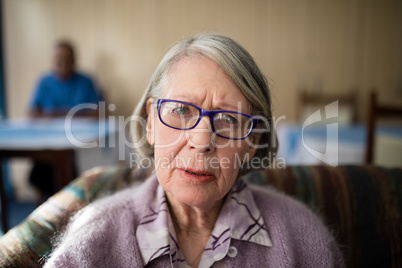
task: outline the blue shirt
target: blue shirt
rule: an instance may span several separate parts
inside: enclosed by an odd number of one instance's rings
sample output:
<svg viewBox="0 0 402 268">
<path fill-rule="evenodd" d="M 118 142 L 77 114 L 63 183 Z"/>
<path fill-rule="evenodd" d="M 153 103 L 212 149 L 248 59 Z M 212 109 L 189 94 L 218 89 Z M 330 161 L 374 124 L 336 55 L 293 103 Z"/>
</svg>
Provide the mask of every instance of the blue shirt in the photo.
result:
<svg viewBox="0 0 402 268">
<path fill-rule="evenodd" d="M 97 104 L 100 100 L 97 90 L 95 88 L 94 84 L 90 78 L 84 75 L 75 72 L 68 80 L 61 80 L 51 73 L 44 76 L 39 80 L 31 99 L 30 106 L 30 110 L 39 109 L 46 115 L 55 111 L 66 111 L 66 112 L 75 106 L 84 103 L 93 103 Z"/>
</svg>

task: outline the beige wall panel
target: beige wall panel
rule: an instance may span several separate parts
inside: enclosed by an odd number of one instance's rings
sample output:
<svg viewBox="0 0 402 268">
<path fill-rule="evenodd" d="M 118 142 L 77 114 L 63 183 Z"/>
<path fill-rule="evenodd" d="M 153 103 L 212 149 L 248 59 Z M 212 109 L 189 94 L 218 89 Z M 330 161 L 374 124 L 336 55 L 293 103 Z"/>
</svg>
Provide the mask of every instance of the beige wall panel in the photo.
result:
<svg viewBox="0 0 402 268">
<path fill-rule="evenodd" d="M 365 75 L 362 82 L 368 86 L 381 89 L 385 96 L 390 96 L 395 95 L 397 81 L 401 79 L 402 75 L 402 54 L 401 50 L 402 44 L 402 32 L 401 28 L 402 22 L 402 1 L 370 1 L 368 4 L 367 13 L 365 18 L 366 22 L 365 27 L 365 40 L 364 38 L 365 48 L 364 63 L 362 66 L 365 70 Z"/>
<path fill-rule="evenodd" d="M 402 30 L 402 12 L 401 1 L 320 1 L 314 0 L 292 1 L 259 0 L 251 1 L 208 0 L 204 1 L 177 0 L 165 1 L 117 0 L 36 0 L 4 0 L 4 23 L 7 102 L 9 115 L 15 117 L 24 115 L 31 91 L 35 82 L 42 73 L 49 69 L 51 48 L 57 38 L 69 38 L 74 42 L 78 51 L 80 69 L 92 75 L 101 87 L 108 102 L 116 104 L 115 114 L 129 115 L 140 97 L 150 76 L 166 50 L 174 41 L 200 32 L 211 31 L 229 35 L 248 49 L 271 82 L 275 116 L 286 115 L 288 120 L 294 119 L 296 114 L 296 91 L 306 88 L 311 91 L 334 92 L 346 92 L 355 87 L 361 100 L 360 119 L 364 119 L 366 96 L 372 87 L 380 88 L 388 99 L 402 98 Z"/>
<path fill-rule="evenodd" d="M 22 1 L 4 1 L 4 36 L 5 43 L 4 47 L 5 55 L 5 71 L 6 93 L 8 113 L 11 116 L 21 116 L 25 114 L 28 101 L 30 97 L 31 91 L 39 75 L 47 69 L 50 53 L 51 45 L 43 41 L 48 39 L 54 32 L 54 24 L 47 24 L 47 16 L 53 16 L 51 1 L 46 2 Z"/>
<path fill-rule="evenodd" d="M 256 57 L 266 74 L 273 82 L 274 107 L 276 116 L 285 115 L 290 119 L 295 118 L 296 108 L 296 94 L 298 90 L 305 89 L 320 92 L 333 92 L 346 91 L 355 84 L 354 78 L 355 63 L 353 55 L 355 47 L 353 36 L 356 30 L 354 23 L 354 13 L 356 4 L 350 4 L 341 6 L 334 4 L 325 4 L 315 1 L 302 1 L 296 2 L 283 1 L 279 4 L 273 1 L 262 5 L 258 10 L 258 42 L 259 50 Z M 344 25 L 339 25 L 339 20 L 345 21 Z M 342 9 L 348 9 L 348 13 L 343 13 Z"/>
</svg>

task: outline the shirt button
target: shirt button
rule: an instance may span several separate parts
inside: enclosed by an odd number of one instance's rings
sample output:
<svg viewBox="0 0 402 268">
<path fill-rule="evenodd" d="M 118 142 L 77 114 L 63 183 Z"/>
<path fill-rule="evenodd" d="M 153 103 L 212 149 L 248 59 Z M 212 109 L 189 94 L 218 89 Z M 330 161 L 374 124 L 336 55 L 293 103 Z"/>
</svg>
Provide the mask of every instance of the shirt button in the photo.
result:
<svg viewBox="0 0 402 268">
<path fill-rule="evenodd" d="M 232 258 L 236 257 L 238 253 L 238 251 L 236 247 L 232 246 L 231 246 L 228 251 L 228 256 Z"/>
</svg>

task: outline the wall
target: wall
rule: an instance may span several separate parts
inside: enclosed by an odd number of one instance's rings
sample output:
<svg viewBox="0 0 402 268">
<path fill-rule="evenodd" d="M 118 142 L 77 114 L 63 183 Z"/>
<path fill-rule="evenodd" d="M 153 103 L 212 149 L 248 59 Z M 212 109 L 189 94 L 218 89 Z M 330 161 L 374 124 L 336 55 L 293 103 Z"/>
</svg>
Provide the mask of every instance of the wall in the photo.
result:
<svg viewBox="0 0 402 268">
<path fill-rule="evenodd" d="M 24 116 L 31 91 L 38 77 L 49 68 L 52 45 L 56 39 L 67 37 L 75 42 L 78 52 L 80 69 L 93 75 L 105 93 L 106 98 L 117 106 L 116 114 L 129 115 L 136 104 L 152 72 L 167 49 L 174 41 L 200 32 L 211 31 L 229 35 L 243 45 L 254 57 L 262 70 L 271 81 L 275 116 L 286 115 L 289 120 L 296 118 L 296 92 L 305 87 L 312 91 L 345 92 L 354 88 L 359 96 L 359 118 L 364 119 L 368 91 L 374 87 L 379 89 L 384 99 L 402 99 L 402 1 L 358 1 L 321 1 L 317 0 L 279 1 L 207 0 L 203 1 L 183 0 L 166 1 L 148 0 L 119 1 L 109 0 L 17 0 L 3 0 L 6 82 L 8 114 L 12 117 Z"/>
</svg>

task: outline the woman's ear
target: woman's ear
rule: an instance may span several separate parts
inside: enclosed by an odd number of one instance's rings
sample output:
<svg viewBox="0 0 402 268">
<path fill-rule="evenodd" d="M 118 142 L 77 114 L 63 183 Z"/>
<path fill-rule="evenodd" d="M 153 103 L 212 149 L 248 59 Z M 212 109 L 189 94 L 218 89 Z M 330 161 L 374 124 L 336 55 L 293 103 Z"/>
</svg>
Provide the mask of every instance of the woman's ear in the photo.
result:
<svg viewBox="0 0 402 268">
<path fill-rule="evenodd" d="M 154 122 L 155 117 L 154 115 L 153 98 L 149 98 L 147 101 L 146 105 L 147 119 L 147 123 L 146 132 L 147 132 L 146 136 L 147 140 L 150 145 L 154 145 L 155 142 L 154 137 L 154 133 L 155 129 Z"/>
</svg>

